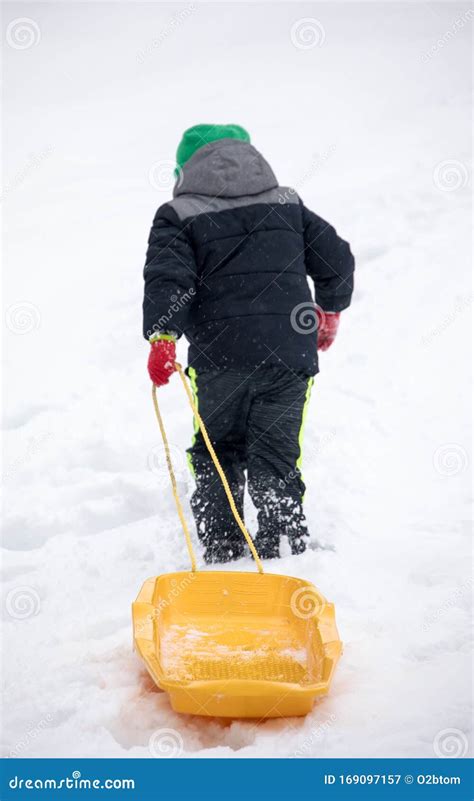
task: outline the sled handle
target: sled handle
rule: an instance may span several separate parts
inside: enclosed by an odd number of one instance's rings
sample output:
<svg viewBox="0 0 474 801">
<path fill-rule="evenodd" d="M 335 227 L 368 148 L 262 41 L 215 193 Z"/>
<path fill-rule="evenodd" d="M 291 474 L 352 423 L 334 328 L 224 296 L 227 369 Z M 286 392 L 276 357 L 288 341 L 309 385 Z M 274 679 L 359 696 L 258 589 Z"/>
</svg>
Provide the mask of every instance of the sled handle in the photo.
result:
<svg viewBox="0 0 474 801">
<path fill-rule="evenodd" d="M 230 488 L 227 479 L 211 442 L 205 425 L 195 403 L 182 367 L 179 363 L 175 361 L 175 366 L 183 385 L 195 419 L 200 429 L 207 448 L 221 481 L 235 520 L 246 540 L 259 572 L 263 573 L 263 565 L 250 535 L 238 511 Z M 172 465 L 169 447 L 158 404 L 155 384 L 153 386 L 152 393 L 155 410 L 164 444 L 167 464 L 172 486 L 173 494 L 185 536 L 193 572 L 196 572 L 196 560 L 189 531 L 179 497 L 174 473 Z"/>
</svg>

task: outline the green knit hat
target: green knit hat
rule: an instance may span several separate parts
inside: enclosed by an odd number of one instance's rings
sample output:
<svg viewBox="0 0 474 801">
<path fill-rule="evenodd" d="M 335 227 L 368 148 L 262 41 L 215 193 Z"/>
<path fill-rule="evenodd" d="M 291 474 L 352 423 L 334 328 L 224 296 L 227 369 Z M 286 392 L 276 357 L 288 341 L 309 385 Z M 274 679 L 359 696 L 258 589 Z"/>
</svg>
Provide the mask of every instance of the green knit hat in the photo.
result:
<svg viewBox="0 0 474 801">
<path fill-rule="evenodd" d="M 190 128 L 185 131 L 177 150 L 176 158 L 178 168 L 182 168 L 185 163 L 191 158 L 198 149 L 211 142 L 222 139 L 227 138 L 237 139 L 246 142 L 250 142 L 250 136 L 244 128 L 238 125 L 232 124 L 225 125 L 199 124 Z"/>
</svg>

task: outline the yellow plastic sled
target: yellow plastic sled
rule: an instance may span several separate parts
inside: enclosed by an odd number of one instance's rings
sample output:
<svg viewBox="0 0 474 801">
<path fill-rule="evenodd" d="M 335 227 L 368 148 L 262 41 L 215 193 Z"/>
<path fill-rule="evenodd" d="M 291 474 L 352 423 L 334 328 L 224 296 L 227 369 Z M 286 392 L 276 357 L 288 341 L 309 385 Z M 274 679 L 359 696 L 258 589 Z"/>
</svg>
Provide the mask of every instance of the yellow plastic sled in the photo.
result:
<svg viewBox="0 0 474 801">
<path fill-rule="evenodd" d="M 173 573 L 149 579 L 145 582 L 133 607 L 134 639 L 136 648 L 156 684 L 168 693 L 173 710 L 181 713 L 236 718 L 261 718 L 305 715 L 310 711 L 316 698 L 328 692 L 342 647 L 335 624 L 333 605 L 326 602 L 310 583 L 296 578 L 267 574 L 210 571 Z"/>
<path fill-rule="evenodd" d="M 166 437 L 154 390 L 153 399 L 164 442 L 173 490 L 191 558 L 192 571 L 162 575 L 146 581 L 132 607 L 135 647 L 156 684 L 168 694 L 173 709 L 179 713 L 236 718 L 264 718 L 307 715 L 316 698 L 328 692 L 342 648 L 336 627 L 334 607 L 308 582 L 297 578 L 263 573 L 263 567 L 251 539 L 236 509 L 226 480 L 191 396 L 181 368 L 177 366 L 195 415 L 223 483 L 235 516 L 257 564 L 259 574 L 225 571 L 197 572 L 195 557 L 177 491 Z"/>
</svg>

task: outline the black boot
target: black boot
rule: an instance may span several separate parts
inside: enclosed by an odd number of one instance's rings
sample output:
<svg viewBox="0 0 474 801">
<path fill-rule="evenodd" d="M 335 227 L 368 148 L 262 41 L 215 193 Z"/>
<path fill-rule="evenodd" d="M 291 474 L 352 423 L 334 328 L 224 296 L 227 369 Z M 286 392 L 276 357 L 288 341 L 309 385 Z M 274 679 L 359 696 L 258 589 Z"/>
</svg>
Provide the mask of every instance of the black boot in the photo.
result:
<svg viewBox="0 0 474 801">
<path fill-rule="evenodd" d="M 226 563 L 240 558 L 245 554 L 245 549 L 243 544 L 234 540 L 216 540 L 211 542 L 207 542 L 204 554 L 204 559 L 207 564 Z"/>
<path fill-rule="evenodd" d="M 245 553 L 245 540 L 232 514 L 228 500 L 219 478 L 215 473 L 214 465 L 204 464 L 200 461 L 197 465 L 195 472 L 197 487 L 191 499 L 191 506 L 195 520 L 198 537 L 205 549 L 204 558 L 208 564 L 229 562 L 241 558 Z M 239 481 L 239 475 L 229 482 L 239 515 L 243 518 L 244 480 Z M 233 467 L 237 474 L 238 463 Z M 228 475 L 231 476 L 232 470 L 228 469 Z"/>
<path fill-rule="evenodd" d="M 305 551 L 309 537 L 306 520 L 300 499 L 283 494 L 282 489 L 258 491 L 254 490 L 252 495 L 254 503 L 258 509 L 258 532 L 254 542 L 260 556 L 264 559 L 278 558 L 280 554 L 280 537 L 287 535 L 293 555 L 300 554 Z"/>
<path fill-rule="evenodd" d="M 258 535 L 254 539 L 254 544 L 258 554 L 262 560 L 280 558 L 280 548 L 279 537 L 270 537 Z"/>
</svg>

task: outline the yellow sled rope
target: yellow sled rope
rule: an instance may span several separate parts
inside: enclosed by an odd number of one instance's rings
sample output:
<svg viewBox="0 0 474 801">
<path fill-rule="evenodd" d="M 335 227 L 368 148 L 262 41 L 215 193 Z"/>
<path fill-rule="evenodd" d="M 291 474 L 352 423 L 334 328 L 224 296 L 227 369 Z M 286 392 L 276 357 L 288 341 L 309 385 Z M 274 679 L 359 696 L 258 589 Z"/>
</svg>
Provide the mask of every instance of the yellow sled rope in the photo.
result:
<svg viewBox="0 0 474 801">
<path fill-rule="evenodd" d="M 236 521 L 245 538 L 260 573 L 264 573 L 263 566 L 251 537 L 240 516 L 226 477 L 208 435 L 207 430 L 190 391 L 182 366 L 176 361 L 175 365 L 185 389 L 187 397 L 195 418 L 199 426 L 207 448 L 221 480 L 233 514 Z M 173 495 L 185 536 L 193 572 L 197 570 L 196 559 L 190 535 L 177 489 L 177 485 L 171 459 L 169 445 L 158 403 L 156 385 L 153 384 L 152 393 L 154 407 L 164 445 L 167 465 L 171 481 Z"/>
</svg>

